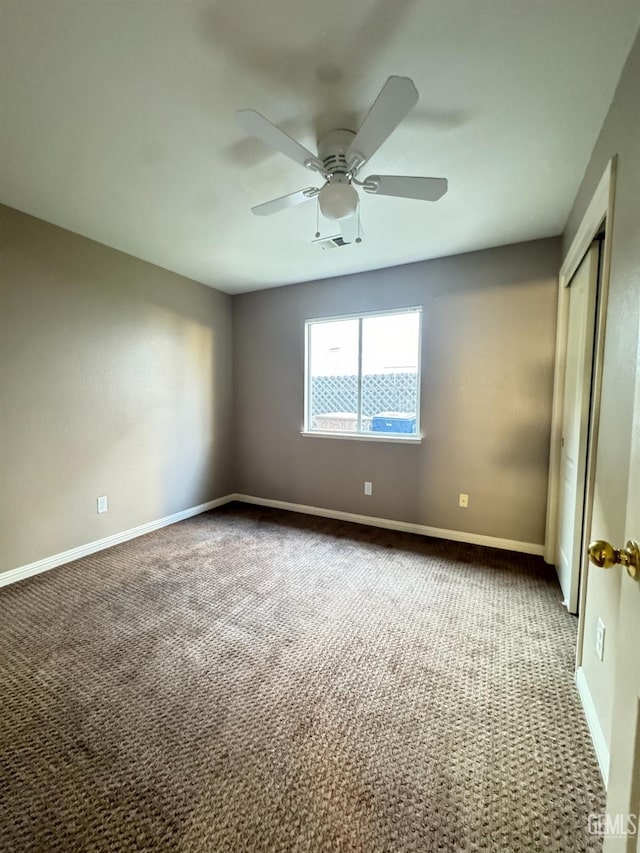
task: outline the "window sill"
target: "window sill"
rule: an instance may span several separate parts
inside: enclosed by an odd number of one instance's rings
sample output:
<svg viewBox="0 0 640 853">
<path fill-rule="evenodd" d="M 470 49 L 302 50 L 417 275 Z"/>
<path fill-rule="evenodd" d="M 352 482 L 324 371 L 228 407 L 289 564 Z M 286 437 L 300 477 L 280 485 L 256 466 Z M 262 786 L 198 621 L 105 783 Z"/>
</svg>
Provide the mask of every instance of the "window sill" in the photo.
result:
<svg viewBox="0 0 640 853">
<path fill-rule="evenodd" d="M 412 436 L 403 437 L 399 435 L 369 434 L 358 434 L 346 432 L 342 433 L 336 432 L 326 432 L 315 430 L 313 431 L 301 431 L 302 437 L 312 437 L 333 439 L 385 443 L 390 443 L 420 445 L 424 436 Z"/>
</svg>

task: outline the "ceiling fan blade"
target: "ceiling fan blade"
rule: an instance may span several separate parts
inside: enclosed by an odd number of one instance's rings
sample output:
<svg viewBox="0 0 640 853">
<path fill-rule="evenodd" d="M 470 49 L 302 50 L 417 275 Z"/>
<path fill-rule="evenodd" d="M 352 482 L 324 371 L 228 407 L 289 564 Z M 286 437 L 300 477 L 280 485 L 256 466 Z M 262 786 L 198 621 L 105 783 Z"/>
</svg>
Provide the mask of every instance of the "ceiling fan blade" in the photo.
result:
<svg viewBox="0 0 640 853">
<path fill-rule="evenodd" d="M 250 208 L 254 214 L 260 216 L 267 216 L 281 211 L 287 208 L 292 207 L 309 200 L 313 198 L 319 194 L 320 190 L 314 187 L 310 187 L 261 204 Z"/>
<path fill-rule="evenodd" d="M 363 235 L 358 213 L 348 218 L 340 220 L 339 225 L 340 223 L 342 237 L 345 243 L 350 243 L 361 242 Z"/>
<path fill-rule="evenodd" d="M 419 100 L 418 92 L 411 78 L 396 76 L 391 76 L 387 80 L 370 109 L 347 152 L 347 162 L 355 158 L 359 165 L 371 158 L 383 143 Z"/>
<path fill-rule="evenodd" d="M 370 175 L 364 182 L 362 188 L 367 192 L 374 194 L 431 201 L 438 201 L 448 190 L 448 179 L 439 178 L 381 175 Z"/>
<path fill-rule="evenodd" d="M 248 109 L 236 112 L 236 122 L 246 132 L 262 141 L 267 145 L 303 166 L 311 164 L 314 169 L 323 168 L 321 161 L 307 149 L 256 111 Z"/>
</svg>

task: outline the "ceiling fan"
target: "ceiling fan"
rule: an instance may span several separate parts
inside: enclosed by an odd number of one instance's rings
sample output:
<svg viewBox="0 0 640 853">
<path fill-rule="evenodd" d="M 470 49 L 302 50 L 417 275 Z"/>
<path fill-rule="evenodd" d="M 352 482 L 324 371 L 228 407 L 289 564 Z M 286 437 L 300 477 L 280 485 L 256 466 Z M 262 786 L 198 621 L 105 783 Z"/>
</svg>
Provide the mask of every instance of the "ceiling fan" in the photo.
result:
<svg viewBox="0 0 640 853">
<path fill-rule="evenodd" d="M 357 176 L 363 165 L 371 158 L 418 101 L 418 92 L 412 80 L 406 77 L 390 76 L 385 83 L 357 132 L 343 129 L 331 131 L 319 140 L 317 156 L 254 110 L 241 110 L 236 113 L 237 124 L 248 133 L 306 168 L 319 174 L 325 180 L 322 187 L 309 187 L 253 207 L 254 215 L 267 216 L 317 197 L 321 213 L 326 218 L 340 223 L 343 240 L 347 242 L 360 242 L 361 233 L 358 212 L 360 198 L 356 187 L 375 195 L 437 201 L 447 192 L 448 182 L 442 178 L 383 175 L 371 175 L 360 181 Z"/>
</svg>

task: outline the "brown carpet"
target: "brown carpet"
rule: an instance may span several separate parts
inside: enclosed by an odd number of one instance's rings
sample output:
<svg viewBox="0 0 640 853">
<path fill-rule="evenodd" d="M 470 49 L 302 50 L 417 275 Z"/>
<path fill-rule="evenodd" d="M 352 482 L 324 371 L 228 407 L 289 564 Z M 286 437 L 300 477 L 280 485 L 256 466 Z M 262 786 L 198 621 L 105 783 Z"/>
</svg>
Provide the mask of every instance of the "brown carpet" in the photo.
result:
<svg viewBox="0 0 640 853">
<path fill-rule="evenodd" d="M 587 834 L 588 814 L 604 809 L 603 789 L 572 679 L 576 621 L 563 610 L 556 580 L 541 559 L 342 523 L 235 505 L 192 519 L 0 590 L 0 850 L 11 851 L 346 851 L 401 853 L 405 851 L 597 851 L 602 843 Z"/>
</svg>

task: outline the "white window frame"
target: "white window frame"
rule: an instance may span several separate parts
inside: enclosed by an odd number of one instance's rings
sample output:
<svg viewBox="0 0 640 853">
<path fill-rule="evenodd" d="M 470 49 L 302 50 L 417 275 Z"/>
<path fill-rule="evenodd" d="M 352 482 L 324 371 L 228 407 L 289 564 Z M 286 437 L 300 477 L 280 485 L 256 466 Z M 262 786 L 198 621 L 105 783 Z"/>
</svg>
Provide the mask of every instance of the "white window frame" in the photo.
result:
<svg viewBox="0 0 640 853">
<path fill-rule="evenodd" d="M 316 318 L 305 319 L 304 398 L 304 417 L 302 435 L 365 441 L 394 442 L 420 444 L 422 439 L 420 426 L 421 382 L 422 343 L 422 305 Z M 363 319 L 390 315 L 418 313 L 418 324 L 417 383 L 416 433 L 379 433 L 365 432 L 361 430 L 362 407 L 362 335 Z M 311 428 L 312 419 L 310 410 L 311 398 L 310 334 L 312 326 L 324 322 L 337 322 L 343 320 L 358 320 L 358 421 L 356 431 L 348 432 L 321 430 Z"/>
</svg>

